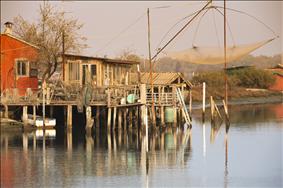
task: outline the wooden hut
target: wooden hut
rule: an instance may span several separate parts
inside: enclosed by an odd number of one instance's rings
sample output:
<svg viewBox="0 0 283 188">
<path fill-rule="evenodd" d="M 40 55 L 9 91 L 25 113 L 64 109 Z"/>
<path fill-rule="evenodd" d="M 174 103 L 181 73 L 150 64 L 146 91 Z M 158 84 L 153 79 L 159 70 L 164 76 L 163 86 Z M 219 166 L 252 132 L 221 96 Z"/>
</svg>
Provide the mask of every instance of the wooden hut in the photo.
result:
<svg viewBox="0 0 283 188">
<path fill-rule="evenodd" d="M 94 87 L 108 86 L 112 86 L 127 85 L 136 84 L 131 77 L 138 74 L 138 70 L 139 62 L 124 60 L 112 59 L 106 58 L 85 56 L 79 55 L 65 54 L 63 60 L 64 61 L 62 70 L 63 72 L 63 79 L 65 83 L 72 84 L 84 85 L 86 83 L 88 75 L 90 76 L 92 83 Z"/>
</svg>

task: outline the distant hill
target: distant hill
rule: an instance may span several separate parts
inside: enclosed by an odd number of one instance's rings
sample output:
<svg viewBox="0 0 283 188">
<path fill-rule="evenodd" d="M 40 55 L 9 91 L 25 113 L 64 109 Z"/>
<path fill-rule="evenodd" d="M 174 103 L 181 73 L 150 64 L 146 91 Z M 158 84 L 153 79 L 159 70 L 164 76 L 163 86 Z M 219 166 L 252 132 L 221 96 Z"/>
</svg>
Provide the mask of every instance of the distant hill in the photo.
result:
<svg viewBox="0 0 283 188">
<path fill-rule="evenodd" d="M 198 73 L 196 72 L 217 71 L 223 69 L 223 64 L 217 65 L 204 65 L 185 62 L 180 61 L 169 58 L 160 58 L 157 63 L 156 61 L 155 71 L 160 72 L 172 72 L 176 71 L 184 73 L 184 74 L 187 78 L 191 77 L 193 72 Z M 241 59 L 227 64 L 227 67 L 240 66 L 244 66 L 246 65 L 253 66 L 264 69 L 265 68 L 270 68 L 275 66 L 280 63 L 281 63 L 281 54 L 276 55 L 271 57 L 269 56 L 255 56 L 249 55 L 242 58 Z"/>
</svg>

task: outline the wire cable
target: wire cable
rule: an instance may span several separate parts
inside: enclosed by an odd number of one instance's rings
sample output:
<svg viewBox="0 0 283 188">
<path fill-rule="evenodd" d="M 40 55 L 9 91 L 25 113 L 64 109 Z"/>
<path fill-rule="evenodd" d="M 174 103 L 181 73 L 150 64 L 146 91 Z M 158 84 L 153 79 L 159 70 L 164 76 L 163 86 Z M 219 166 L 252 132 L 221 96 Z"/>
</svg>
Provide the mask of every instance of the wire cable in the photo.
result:
<svg viewBox="0 0 283 188">
<path fill-rule="evenodd" d="M 127 31 L 139 21 L 144 17 L 146 13 L 144 13 L 140 16 L 130 24 L 124 29 L 111 39 L 101 48 L 96 52 L 98 53 L 102 51 L 107 47 L 114 41 L 123 34 Z"/>
</svg>

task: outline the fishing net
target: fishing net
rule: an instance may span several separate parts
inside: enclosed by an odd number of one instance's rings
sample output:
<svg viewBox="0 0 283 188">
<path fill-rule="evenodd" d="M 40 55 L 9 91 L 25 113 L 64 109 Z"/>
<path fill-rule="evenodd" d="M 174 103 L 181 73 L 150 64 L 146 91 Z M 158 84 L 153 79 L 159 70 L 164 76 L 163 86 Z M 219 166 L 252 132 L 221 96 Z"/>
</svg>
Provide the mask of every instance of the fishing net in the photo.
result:
<svg viewBox="0 0 283 188">
<path fill-rule="evenodd" d="M 224 48 L 222 47 L 216 48 L 218 47 L 194 47 L 189 49 L 177 52 L 168 52 L 167 55 L 169 57 L 176 60 L 188 62 L 198 64 L 223 64 L 224 62 Z M 271 39 L 251 44 L 240 45 L 229 47 L 227 47 L 226 52 L 226 62 L 228 63 L 236 60 L 239 59 L 244 56 L 261 47 L 275 39 L 276 38 Z"/>
</svg>

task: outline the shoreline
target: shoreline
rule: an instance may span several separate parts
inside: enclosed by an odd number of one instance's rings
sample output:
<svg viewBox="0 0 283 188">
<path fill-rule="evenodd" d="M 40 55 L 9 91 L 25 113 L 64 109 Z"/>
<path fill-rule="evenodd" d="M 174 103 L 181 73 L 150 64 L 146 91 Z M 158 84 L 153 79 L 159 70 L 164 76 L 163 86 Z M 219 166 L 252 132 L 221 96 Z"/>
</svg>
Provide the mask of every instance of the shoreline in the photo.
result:
<svg viewBox="0 0 283 188">
<path fill-rule="evenodd" d="M 240 105 L 257 104 L 267 104 L 278 103 L 282 103 L 283 105 L 283 92 L 282 95 L 276 95 L 265 97 L 245 97 L 233 99 L 228 100 L 228 105 Z M 203 102 L 199 101 L 194 102 L 193 100 L 192 109 L 201 109 L 202 107 L 202 103 Z M 223 106 L 222 101 L 223 100 L 215 100 L 215 103 L 219 106 Z M 210 106 L 210 104 L 209 100 L 206 100 L 206 108 Z"/>
</svg>

